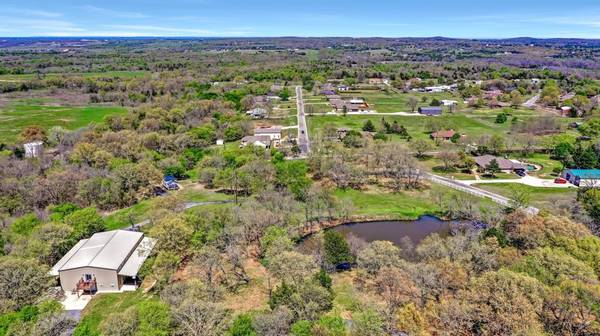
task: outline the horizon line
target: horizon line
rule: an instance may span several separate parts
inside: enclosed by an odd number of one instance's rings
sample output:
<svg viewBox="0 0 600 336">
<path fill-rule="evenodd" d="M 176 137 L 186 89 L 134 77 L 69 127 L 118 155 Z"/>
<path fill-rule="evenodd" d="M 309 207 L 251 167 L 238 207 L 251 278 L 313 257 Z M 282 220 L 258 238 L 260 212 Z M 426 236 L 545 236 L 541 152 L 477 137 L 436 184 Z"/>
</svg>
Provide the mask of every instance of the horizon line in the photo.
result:
<svg viewBox="0 0 600 336">
<path fill-rule="evenodd" d="M 548 40 L 600 40 L 600 37 L 542 37 L 524 36 L 502 37 L 458 37 L 436 36 L 346 36 L 302 36 L 298 35 L 280 36 L 194 36 L 145 35 L 134 35 L 130 36 L 122 35 L 110 35 L 106 36 L 98 35 L 61 36 L 30 35 L 32 36 L 0 36 L 0 39 L 16 39 L 33 38 L 56 39 L 100 38 L 108 39 L 112 38 L 127 39 L 129 38 L 134 39 L 251 39 L 274 38 L 299 38 L 308 39 L 313 38 L 322 39 L 327 38 L 338 39 L 342 38 L 355 39 L 372 39 L 376 38 L 381 39 L 438 39 L 461 40 L 504 40 L 525 39 Z"/>
</svg>

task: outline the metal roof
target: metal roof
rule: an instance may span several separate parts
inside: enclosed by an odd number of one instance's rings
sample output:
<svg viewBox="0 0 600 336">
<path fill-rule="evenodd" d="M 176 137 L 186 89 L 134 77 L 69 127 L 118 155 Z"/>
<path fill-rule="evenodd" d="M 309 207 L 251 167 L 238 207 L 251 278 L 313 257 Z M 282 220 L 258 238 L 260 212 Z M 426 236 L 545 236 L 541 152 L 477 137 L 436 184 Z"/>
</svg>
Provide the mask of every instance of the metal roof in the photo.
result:
<svg viewBox="0 0 600 336">
<path fill-rule="evenodd" d="M 570 169 L 569 172 L 573 175 L 578 177 L 582 179 L 600 179 L 600 169 Z"/>
<path fill-rule="evenodd" d="M 280 127 L 282 126 L 273 126 L 269 127 L 263 127 L 255 128 L 254 130 L 254 134 L 256 135 L 260 134 L 264 134 L 281 133 L 282 128 Z"/>
<path fill-rule="evenodd" d="M 150 254 L 156 242 L 153 238 L 145 237 L 133 252 L 129 258 L 118 273 L 119 275 L 128 276 L 136 276 L 140 268 L 144 262 Z"/>
<path fill-rule="evenodd" d="M 139 244 L 143 237 L 143 233 L 121 230 L 110 231 L 97 233 L 88 239 L 78 242 L 52 269 L 51 273 L 56 275 L 61 271 L 85 267 L 101 268 L 115 270 L 119 270 Z"/>
</svg>

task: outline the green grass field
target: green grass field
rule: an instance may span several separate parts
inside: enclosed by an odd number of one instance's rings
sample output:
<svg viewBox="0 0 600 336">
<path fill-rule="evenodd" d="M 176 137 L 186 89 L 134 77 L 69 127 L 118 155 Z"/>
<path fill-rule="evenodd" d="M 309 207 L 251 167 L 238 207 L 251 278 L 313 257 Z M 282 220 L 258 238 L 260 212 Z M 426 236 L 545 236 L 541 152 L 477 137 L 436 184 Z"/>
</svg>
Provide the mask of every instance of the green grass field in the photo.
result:
<svg viewBox="0 0 600 336">
<path fill-rule="evenodd" d="M 54 126 L 60 126 L 71 130 L 87 126 L 91 123 L 102 121 L 105 116 L 115 114 L 124 114 L 128 111 L 124 107 L 102 106 L 70 107 L 62 106 L 50 106 L 16 103 L 4 107 L 0 107 L 0 141 L 12 142 L 16 140 L 21 130 L 30 125 L 38 125 L 48 129 Z"/>
<path fill-rule="evenodd" d="M 402 93 L 397 93 L 391 92 L 387 93 L 382 91 L 368 90 L 363 90 L 361 91 L 354 91 L 351 93 L 342 93 L 342 96 L 347 98 L 356 97 L 363 97 L 370 106 L 373 109 L 380 113 L 401 112 L 410 112 L 410 108 L 408 105 L 408 98 L 413 97 L 417 98 L 419 102 L 418 106 L 428 106 L 433 98 L 440 100 L 445 99 L 450 99 L 458 101 L 459 103 L 463 100 L 458 97 L 452 95 L 452 93 L 422 93 L 418 92 Z M 425 102 L 421 99 L 426 98 Z"/>
<path fill-rule="evenodd" d="M 156 198 L 152 199 L 144 200 L 130 207 L 118 210 L 110 214 L 105 217 L 105 223 L 108 230 L 120 229 L 128 227 L 133 223 L 138 223 L 148 219 L 148 215 L 149 210 L 153 209 L 154 205 L 157 200 Z M 198 191 L 190 189 L 185 189 L 178 192 L 185 202 L 193 202 L 216 201 L 230 200 L 234 196 L 208 191 Z M 183 185 L 191 185 L 184 181 Z"/>
<path fill-rule="evenodd" d="M 329 116 L 308 116 L 307 121 L 309 125 L 309 130 L 314 133 L 317 129 L 321 129 L 327 124 L 331 124 L 336 127 L 346 127 L 351 129 L 360 130 L 366 120 L 371 120 L 380 129 L 382 117 L 391 123 L 395 121 L 407 128 L 410 135 L 414 138 L 428 138 L 429 134 L 426 127 L 428 123 L 433 122 L 443 125 L 448 128 L 452 128 L 463 134 L 476 138 L 484 134 L 494 135 L 493 134 L 505 135 L 509 128 L 506 124 L 500 124 L 487 123 L 474 118 L 459 114 L 447 114 L 442 116 L 436 117 L 406 116 L 387 116 L 365 115 Z"/>
<path fill-rule="evenodd" d="M 533 187 L 516 183 L 481 183 L 474 186 L 511 198 L 517 193 L 524 193 L 528 195 L 530 204 L 539 208 L 550 210 L 552 210 L 558 202 L 572 200 L 576 199 L 577 189 L 573 188 L 553 188 Z"/>
<path fill-rule="evenodd" d="M 75 335 L 100 335 L 100 325 L 109 314 L 116 313 L 121 313 L 127 310 L 128 308 L 137 306 L 141 303 L 147 301 L 155 301 L 159 299 L 149 294 L 143 294 L 143 290 L 138 290 L 134 292 L 112 293 L 100 294 L 96 295 L 83 311 L 82 318 L 77 327 Z"/>
<path fill-rule="evenodd" d="M 449 195 L 461 192 L 437 185 L 433 185 L 430 189 L 419 191 L 405 191 L 397 193 L 391 193 L 376 189 L 359 191 L 355 190 L 335 190 L 335 196 L 339 199 L 348 199 L 352 201 L 354 208 L 353 215 L 363 216 L 384 217 L 397 220 L 413 220 L 418 218 L 423 215 L 443 215 L 444 210 L 436 201 L 434 195 Z M 475 199 L 482 204 L 492 204 L 490 200 L 484 199 Z"/>
</svg>

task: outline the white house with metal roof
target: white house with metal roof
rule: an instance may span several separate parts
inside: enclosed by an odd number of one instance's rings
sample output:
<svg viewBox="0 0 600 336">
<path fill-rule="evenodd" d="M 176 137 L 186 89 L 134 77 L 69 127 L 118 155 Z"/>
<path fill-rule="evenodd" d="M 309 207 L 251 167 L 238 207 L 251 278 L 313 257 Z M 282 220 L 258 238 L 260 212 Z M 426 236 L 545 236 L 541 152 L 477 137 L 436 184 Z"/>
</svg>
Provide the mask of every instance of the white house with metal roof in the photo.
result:
<svg viewBox="0 0 600 336">
<path fill-rule="evenodd" d="M 143 263 L 150 254 L 155 244 L 155 240 L 145 237 L 143 233 L 123 230 L 113 230 L 115 231 L 100 232 L 93 235 L 88 239 L 84 239 L 80 241 L 58 261 L 50 271 L 50 275 L 58 277 L 60 281 L 60 285 L 65 292 L 81 293 L 112 292 L 120 291 L 125 283 L 136 281 L 137 274 Z"/>
</svg>

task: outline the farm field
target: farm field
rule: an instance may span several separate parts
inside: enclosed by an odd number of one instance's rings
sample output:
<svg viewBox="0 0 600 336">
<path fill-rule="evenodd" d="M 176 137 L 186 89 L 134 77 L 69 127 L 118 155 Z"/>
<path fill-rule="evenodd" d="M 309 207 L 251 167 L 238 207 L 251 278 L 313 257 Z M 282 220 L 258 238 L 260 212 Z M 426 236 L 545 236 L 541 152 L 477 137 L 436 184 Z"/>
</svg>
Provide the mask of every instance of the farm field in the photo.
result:
<svg viewBox="0 0 600 336">
<path fill-rule="evenodd" d="M 124 114 L 128 111 L 124 107 L 116 106 L 58 106 L 42 105 L 46 101 L 43 99 L 38 99 L 24 103 L 14 103 L 4 107 L 0 107 L 0 141 L 10 142 L 15 141 L 23 128 L 32 125 L 38 125 L 48 129 L 54 126 L 60 126 L 71 130 L 86 126 L 94 122 L 101 122 L 105 116 L 116 114 Z"/>
</svg>

